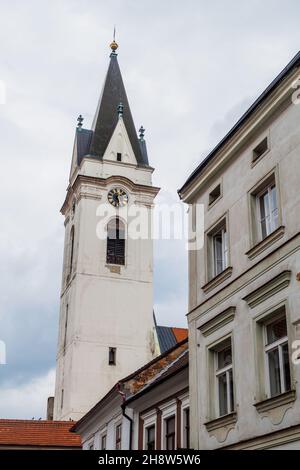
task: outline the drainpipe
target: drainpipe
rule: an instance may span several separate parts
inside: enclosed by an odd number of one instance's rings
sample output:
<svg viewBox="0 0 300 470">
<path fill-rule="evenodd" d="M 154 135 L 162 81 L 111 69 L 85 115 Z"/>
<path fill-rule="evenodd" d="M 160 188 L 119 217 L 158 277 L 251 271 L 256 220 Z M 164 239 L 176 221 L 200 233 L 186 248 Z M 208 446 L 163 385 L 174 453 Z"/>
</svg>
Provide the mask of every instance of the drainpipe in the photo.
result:
<svg viewBox="0 0 300 470">
<path fill-rule="evenodd" d="M 132 450 L 132 444 L 133 426 L 133 420 L 130 416 L 126 414 L 126 406 L 124 402 L 125 402 L 126 398 L 125 394 L 121 389 L 121 383 L 119 382 L 117 386 L 119 394 L 121 395 L 123 403 L 122 403 L 121 407 L 122 411 L 122 415 L 130 422 L 129 439 L 129 450 Z"/>
</svg>

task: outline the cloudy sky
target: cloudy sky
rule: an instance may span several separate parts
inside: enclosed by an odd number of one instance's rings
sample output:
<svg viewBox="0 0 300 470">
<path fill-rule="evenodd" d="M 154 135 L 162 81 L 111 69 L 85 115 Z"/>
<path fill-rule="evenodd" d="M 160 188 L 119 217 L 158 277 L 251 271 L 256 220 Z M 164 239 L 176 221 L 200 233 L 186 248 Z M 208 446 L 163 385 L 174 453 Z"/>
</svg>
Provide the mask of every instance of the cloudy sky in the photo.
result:
<svg viewBox="0 0 300 470">
<path fill-rule="evenodd" d="M 233 0 L 147 0 L 77 0 L 0 0 L 0 84 L 6 84 L 6 104 L 0 104 L 1 212 L 0 257 L 0 337 L 7 345 L 7 365 L 0 365 L 0 417 L 30 418 L 44 416 L 47 396 L 53 394 L 55 357 L 64 230 L 62 217 L 59 212 L 66 190 L 76 119 L 79 113 L 83 114 L 85 127 L 90 127 L 108 64 L 109 48 L 114 24 L 116 23 L 119 60 L 136 126 L 145 125 L 150 164 L 156 168 L 154 183 L 162 188 L 170 200 L 177 198 L 176 192 L 194 167 L 217 142 L 299 49 L 299 23 L 300 5 L 297 0 L 251 0 L 244 2 Z M 183 243 L 162 241 L 155 244 L 155 307 L 159 323 L 184 326 L 187 300 L 187 258 Z"/>
</svg>

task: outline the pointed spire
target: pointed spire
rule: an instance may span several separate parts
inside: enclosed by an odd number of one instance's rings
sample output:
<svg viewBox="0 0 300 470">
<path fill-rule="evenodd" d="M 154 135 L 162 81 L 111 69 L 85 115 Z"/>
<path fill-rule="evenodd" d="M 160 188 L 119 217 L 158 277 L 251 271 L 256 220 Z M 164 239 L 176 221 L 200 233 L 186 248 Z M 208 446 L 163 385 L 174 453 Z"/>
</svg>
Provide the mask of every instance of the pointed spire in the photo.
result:
<svg viewBox="0 0 300 470">
<path fill-rule="evenodd" d="M 113 52 L 110 55 L 110 62 L 101 96 L 98 105 L 92 127 L 93 133 L 90 148 L 90 155 L 102 159 L 120 117 L 122 117 L 135 157 L 139 165 L 144 165 L 148 166 L 148 160 L 147 156 L 141 149 L 140 144 L 134 124 L 129 105 L 118 62 L 117 55 L 115 52 L 117 44 L 116 45 L 115 38 L 111 46 Z"/>
</svg>

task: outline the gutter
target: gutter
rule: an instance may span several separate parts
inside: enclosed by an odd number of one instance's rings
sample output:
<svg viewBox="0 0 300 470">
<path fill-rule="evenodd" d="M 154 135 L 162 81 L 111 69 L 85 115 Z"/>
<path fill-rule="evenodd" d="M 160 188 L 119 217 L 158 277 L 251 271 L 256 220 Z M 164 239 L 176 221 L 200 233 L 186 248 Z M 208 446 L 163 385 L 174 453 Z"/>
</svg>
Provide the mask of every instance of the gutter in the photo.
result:
<svg viewBox="0 0 300 470">
<path fill-rule="evenodd" d="M 132 446 L 133 428 L 133 420 L 130 416 L 126 414 L 126 405 L 125 400 L 126 402 L 126 396 L 124 392 L 122 392 L 121 387 L 121 382 L 118 382 L 117 387 L 118 393 L 121 395 L 122 399 L 122 403 L 121 407 L 122 411 L 122 415 L 128 420 L 130 424 L 129 439 L 129 450 L 132 450 Z"/>
</svg>

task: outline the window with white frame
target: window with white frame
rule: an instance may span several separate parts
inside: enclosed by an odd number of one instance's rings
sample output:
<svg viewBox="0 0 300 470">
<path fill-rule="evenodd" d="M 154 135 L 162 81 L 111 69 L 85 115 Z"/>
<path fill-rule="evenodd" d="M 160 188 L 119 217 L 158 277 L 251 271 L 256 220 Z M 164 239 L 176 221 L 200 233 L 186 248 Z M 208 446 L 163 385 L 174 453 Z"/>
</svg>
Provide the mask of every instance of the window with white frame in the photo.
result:
<svg viewBox="0 0 300 470">
<path fill-rule="evenodd" d="M 264 323 L 264 343 L 266 366 L 267 375 L 266 373 L 268 397 L 272 397 L 288 391 L 291 389 L 291 383 L 288 339 L 286 318 L 285 311 L 283 314 Z"/>
<path fill-rule="evenodd" d="M 146 450 L 155 450 L 155 424 L 152 425 L 147 427 L 146 430 Z"/>
<path fill-rule="evenodd" d="M 218 275 L 228 267 L 228 236 L 225 222 L 217 231 L 212 233 L 211 235 L 212 261 L 212 268 L 213 277 Z"/>
<path fill-rule="evenodd" d="M 117 450 L 121 450 L 121 442 L 122 428 L 122 424 L 118 424 L 115 429 L 115 449 Z"/>
<path fill-rule="evenodd" d="M 278 210 L 277 191 L 275 181 L 273 181 L 260 192 L 256 196 L 256 200 L 258 219 L 259 231 L 261 239 L 265 238 L 278 228 L 279 224 Z"/>
<path fill-rule="evenodd" d="M 228 414 L 234 411 L 234 395 L 233 372 L 232 350 L 231 339 L 230 339 L 218 346 L 214 353 L 215 365 L 215 369 L 216 391 L 218 415 L 220 417 L 224 415 Z"/>
</svg>

